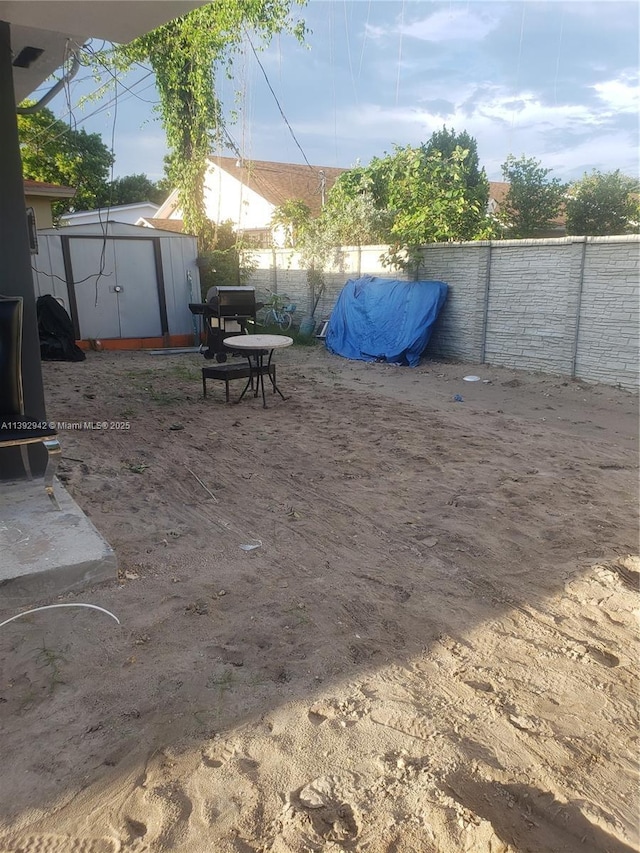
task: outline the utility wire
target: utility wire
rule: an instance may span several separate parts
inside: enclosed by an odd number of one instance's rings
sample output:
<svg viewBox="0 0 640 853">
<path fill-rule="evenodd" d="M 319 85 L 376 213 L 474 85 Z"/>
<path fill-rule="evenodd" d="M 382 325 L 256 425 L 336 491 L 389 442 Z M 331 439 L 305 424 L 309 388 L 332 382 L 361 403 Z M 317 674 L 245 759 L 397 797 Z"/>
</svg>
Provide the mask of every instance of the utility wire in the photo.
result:
<svg viewBox="0 0 640 853">
<path fill-rule="evenodd" d="M 133 87 L 137 86 L 153 75 L 154 71 L 142 63 L 136 61 L 135 64 L 148 73 L 133 83 L 131 88 L 127 87 L 119 81 L 121 85 L 131 93 L 131 95 L 146 103 L 149 103 L 155 106 L 160 102 L 157 100 L 153 101 L 140 97 L 139 93 L 133 91 Z M 76 125 L 89 118 L 100 113 L 109 107 L 113 102 L 113 98 L 105 104 L 100 105 L 97 109 L 90 113 L 80 120 L 76 120 Z M 44 128 L 34 137 L 34 141 L 44 134 L 54 125 L 57 120 L 64 120 L 70 113 L 70 109 L 67 112 L 56 118 L 48 127 Z M 76 54 L 79 60 L 82 53 L 95 56 L 97 52 L 87 45 L 82 45 L 77 48 Z M 75 77 L 73 84 L 74 88 L 80 83 L 92 78 L 94 75 L 89 75 L 79 79 Z M 89 99 L 101 91 L 102 86 L 85 96 Z M 140 91 L 145 91 L 155 85 L 152 83 Z"/>
<path fill-rule="evenodd" d="M 332 91 L 333 118 L 334 130 L 334 153 L 335 161 L 338 162 L 337 126 L 337 106 L 336 83 L 336 67 L 333 54 L 334 42 L 334 7 L 332 3 L 329 12 L 329 64 L 331 69 Z"/>
<path fill-rule="evenodd" d="M 561 9 L 561 17 L 559 38 L 558 45 L 558 51 L 555 70 L 554 81 L 554 106 L 557 106 L 557 88 L 561 55 L 563 36 L 565 11 L 563 6 Z"/>
<path fill-rule="evenodd" d="M 371 8 L 371 0 L 368 0 L 367 16 L 366 18 L 364 34 L 360 57 L 358 73 L 358 83 L 360 82 L 363 60 L 368 34 L 369 25 Z"/>
<path fill-rule="evenodd" d="M 113 96 L 110 100 L 96 108 L 95 110 L 79 118 L 74 119 L 74 129 L 89 119 L 109 109 L 116 102 Z M 50 128 L 54 126 L 57 121 L 63 121 L 70 116 L 73 108 L 69 106 L 71 98 L 67 98 L 67 111 L 57 118 L 47 127 L 40 130 L 33 138 L 34 143 L 44 136 Z M 132 93 L 120 99 L 121 104 L 125 100 L 130 100 L 132 96 L 137 96 L 137 93 L 128 90 Z M 150 72 L 132 85 L 138 85 L 154 73 Z M 62 131 L 49 141 L 54 141 L 58 138 L 63 135 Z M 140 91 L 145 91 L 155 85 L 153 82 Z M 156 104 L 157 102 L 148 101 L 148 103 L 152 103 Z"/>
<path fill-rule="evenodd" d="M 522 3 L 521 26 L 520 31 L 517 61 L 515 79 L 515 87 L 514 101 L 516 101 L 518 93 L 521 61 L 525 27 L 525 23 L 526 3 Z M 516 119 L 516 111 L 517 107 L 514 104 L 514 109 L 512 115 L 512 119 L 509 134 L 509 148 L 512 149 L 513 132 Z"/>
<path fill-rule="evenodd" d="M 344 8 L 345 36 L 346 42 L 348 62 L 351 80 L 355 100 L 357 107 L 359 104 L 359 100 L 358 91 L 356 86 L 353 68 L 349 35 L 349 24 L 347 16 L 347 0 L 344 0 Z"/>
<path fill-rule="evenodd" d="M 404 17 L 405 9 L 405 0 L 402 1 L 401 17 L 399 39 L 399 46 L 398 63 L 396 85 L 396 90 L 395 105 L 398 106 L 401 69 L 402 52 L 403 42 Z"/>
<path fill-rule="evenodd" d="M 308 167 L 313 169 L 313 167 L 310 163 L 295 134 L 282 108 L 259 57 L 257 52 L 248 34 L 245 29 L 245 34 L 258 64 L 261 70 L 270 91 L 277 105 L 281 115 L 294 141 L 301 153 Z"/>
</svg>

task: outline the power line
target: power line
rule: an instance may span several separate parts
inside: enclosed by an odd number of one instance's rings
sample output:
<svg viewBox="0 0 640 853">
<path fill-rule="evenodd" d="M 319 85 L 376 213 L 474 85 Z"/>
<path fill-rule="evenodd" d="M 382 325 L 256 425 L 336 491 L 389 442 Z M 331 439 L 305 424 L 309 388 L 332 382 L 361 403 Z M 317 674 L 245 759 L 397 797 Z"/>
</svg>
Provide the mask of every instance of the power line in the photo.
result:
<svg viewBox="0 0 640 853">
<path fill-rule="evenodd" d="M 347 54 L 351 80 L 356 105 L 359 105 L 359 99 L 358 92 L 355 81 L 352 60 L 349 36 L 349 30 L 347 14 L 347 2 L 344 0 L 345 37 L 346 39 Z"/>
<path fill-rule="evenodd" d="M 295 143 L 299 149 L 307 165 L 312 169 L 314 168 L 310 163 L 295 134 L 283 110 L 270 82 L 265 70 L 260 60 L 256 50 L 248 34 L 245 29 L 245 34 L 264 77 L 268 87 L 277 105 L 281 115 Z"/>
<path fill-rule="evenodd" d="M 399 36 L 399 46 L 398 63 L 396 85 L 396 90 L 395 105 L 398 106 L 399 96 L 400 79 L 401 69 L 402 52 L 403 42 L 404 16 L 405 12 L 405 0 L 402 0 L 401 18 Z"/>
<path fill-rule="evenodd" d="M 47 127 L 41 129 L 32 139 L 35 144 L 40 138 L 45 136 L 48 130 L 55 126 L 58 121 L 63 121 L 70 115 L 73 108 L 70 105 L 70 96 L 67 100 L 67 111 L 63 113 L 60 117 L 56 117 Z M 74 119 L 74 128 L 91 118 L 109 109 L 116 102 L 113 96 L 109 101 L 101 105 L 91 112 L 78 119 Z M 137 86 L 154 74 L 150 70 L 145 76 L 141 78 L 132 85 Z M 139 96 L 129 88 L 131 94 L 119 100 L 121 103 L 134 97 Z M 146 91 L 156 85 L 153 82 L 140 91 Z M 62 131 L 50 140 L 54 141 L 62 135 Z M 159 103 L 155 102 L 149 101 L 149 103 Z M 145 101 L 147 99 L 139 99 Z"/>
<path fill-rule="evenodd" d="M 370 16 L 371 6 L 371 0 L 368 0 L 367 16 L 365 24 L 364 36 L 362 46 L 360 57 L 358 73 L 358 83 L 360 82 L 363 60 L 368 34 Z"/>
</svg>

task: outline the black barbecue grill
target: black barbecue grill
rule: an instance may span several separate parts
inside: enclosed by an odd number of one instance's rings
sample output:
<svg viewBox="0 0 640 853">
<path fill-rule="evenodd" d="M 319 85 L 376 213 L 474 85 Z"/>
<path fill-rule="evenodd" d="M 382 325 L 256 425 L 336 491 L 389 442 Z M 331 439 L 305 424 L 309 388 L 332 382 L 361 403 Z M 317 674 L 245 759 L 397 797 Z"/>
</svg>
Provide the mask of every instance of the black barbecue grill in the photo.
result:
<svg viewBox="0 0 640 853">
<path fill-rule="evenodd" d="M 208 290 L 205 303 L 190 303 L 189 308 L 194 315 L 201 316 L 204 330 L 206 334 L 206 349 L 202 350 L 206 359 L 215 359 L 219 362 L 225 362 L 230 350 L 224 347 L 223 341 L 226 337 L 247 333 L 247 323 L 256 324 L 256 312 L 262 305 L 256 304 L 254 287 L 236 286 L 216 286 Z"/>
</svg>

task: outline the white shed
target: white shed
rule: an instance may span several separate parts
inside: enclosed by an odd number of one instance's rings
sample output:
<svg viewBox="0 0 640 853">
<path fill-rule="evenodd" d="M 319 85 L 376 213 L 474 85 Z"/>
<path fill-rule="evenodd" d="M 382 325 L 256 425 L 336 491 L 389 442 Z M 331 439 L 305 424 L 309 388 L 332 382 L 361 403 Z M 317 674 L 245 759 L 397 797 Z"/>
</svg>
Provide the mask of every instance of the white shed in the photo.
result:
<svg viewBox="0 0 640 853">
<path fill-rule="evenodd" d="M 51 294 L 61 302 L 72 318 L 77 341 L 100 340 L 104 348 L 138 348 L 164 346 L 187 346 L 197 343 L 197 326 L 188 307 L 189 302 L 201 302 L 196 238 L 185 234 L 157 230 L 116 222 L 107 222 L 38 231 L 38 254 L 32 257 L 36 296 Z"/>
</svg>

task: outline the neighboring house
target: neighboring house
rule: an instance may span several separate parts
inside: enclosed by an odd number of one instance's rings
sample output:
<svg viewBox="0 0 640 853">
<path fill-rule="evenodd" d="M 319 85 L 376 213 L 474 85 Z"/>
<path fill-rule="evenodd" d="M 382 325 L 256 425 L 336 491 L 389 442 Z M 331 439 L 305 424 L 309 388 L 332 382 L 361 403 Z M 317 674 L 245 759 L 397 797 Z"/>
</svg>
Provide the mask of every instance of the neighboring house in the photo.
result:
<svg viewBox="0 0 640 853">
<path fill-rule="evenodd" d="M 208 217 L 217 225 L 230 220 L 234 224 L 237 231 L 258 245 L 271 245 L 272 240 L 278 244 L 278 234 L 273 234 L 270 222 L 275 209 L 288 200 L 299 200 L 305 203 L 315 216 L 319 213 L 327 194 L 339 175 L 347 170 L 342 168 L 304 165 L 256 160 L 243 160 L 233 157 L 212 157 L 205 178 L 205 204 Z M 154 219 L 181 221 L 177 190 L 173 191 L 157 212 Z M 153 228 L 153 220 L 141 223 Z"/>
<path fill-rule="evenodd" d="M 61 199 L 73 198 L 76 192 L 74 188 L 26 179 L 23 181 L 26 207 L 33 208 L 37 229 L 50 228 L 53 224 L 52 211 L 51 207 L 52 203 Z"/>
<path fill-rule="evenodd" d="M 231 220 L 237 232 L 259 247 L 282 246 L 284 241 L 281 229 L 272 229 L 270 222 L 275 209 L 288 200 L 300 200 L 308 206 L 314 216 L 320 213 L 325 197 L 341 173 L 349 170 L 343 168 L 312 166 L 256 160 L 242 160 L 232 157 L 211 157 L 205 179 L 205 204 L 208 218 L 217 225 Z M 137 224 L 152 228 L 182 231 L 182 220 L 178 200 L 178 191 L 174 190 L 151 218 L 145 216 L 137 220 Z M 498 212 L 510 185 L 505 182 L 489 182 L 489 200 L 486 211 L 493 215 Z"/>
<path fill-rule="evenodd" d="M 86 211 L 81 211 L 65 214 L 60 217 L 60 226 L 75 225 L 86 225 L 110 221 L 128 224 L 137 224 L 139 219 L 143 217 L 154 217 L 158 210 L 158 205 L 145 201 L 123 205 L 117 205 Z"/>
<path fill-rule="evenodd" d="M 157 216 L 152 218 L 140 217 L 135 224 L 150 228 L 166 231 L 171 231 L 177 233 L 182 233 L 184 228 L 182 219 L 172 219 L 158 218 Z"/>
<path fill-rule="evenodd" d="M 505 182 L 493 182 L 489 181 L 489 200 L 487 206 L 487 214 L 496 215 L 499 211 L 509 190 L 509 183 Z"/>
<path fill-rule="evenodd" d="M 490 182 L 490 196 L 487 208 L 487 212 L 492 215 L 497 215 L 507 195 L 510 186 L 508 182 Z M 552 222 L 550 228 L 545 231 L 540 232 L 537 236 L 540 238 L 555 238 L 565 236 L 566 232 L 566 217 L 563 205 L 559 214 Z"/>
</svg>

